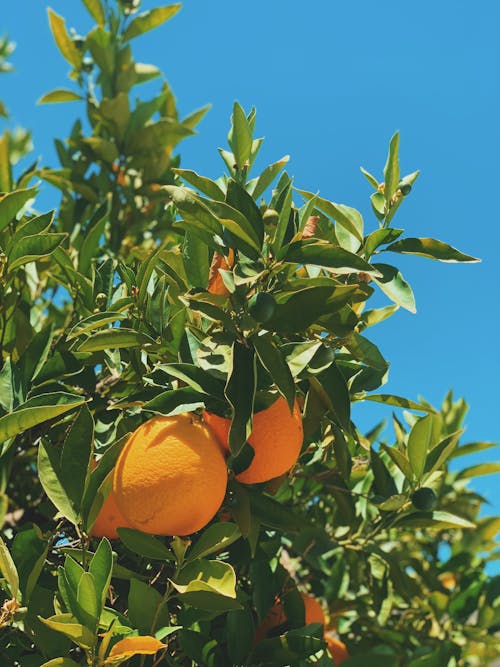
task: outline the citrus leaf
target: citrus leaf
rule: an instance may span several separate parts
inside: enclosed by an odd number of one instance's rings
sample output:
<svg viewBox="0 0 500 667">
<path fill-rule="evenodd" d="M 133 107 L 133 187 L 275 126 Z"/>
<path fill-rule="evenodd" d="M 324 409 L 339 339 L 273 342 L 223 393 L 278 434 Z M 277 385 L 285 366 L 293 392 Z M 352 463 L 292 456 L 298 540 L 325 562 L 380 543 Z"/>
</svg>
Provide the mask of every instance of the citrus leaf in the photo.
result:
<svg viewBox="0 0 500 667">
<path fill-rule="evenodd" d="M 41 441 L 38 450 L 38 474 L 43 488 L 48 497 L 62 515 L 75 525 L 78 525 L 78 517 L 71 501 L 66 492 L 61 479 L 60 466 L 60 462 L 58 459 L 58 453 L 54 446 Z"/>
<path fill-rule="evenodd" d="M 102 27 L 105 25 L 105 15 L 104 8 L 100 0 L 82 0 L 85 6 L 94 20 Z"/>
<path fill-rule="evenodd" d="M 41 667 L 79 667 L 79 665 L 71 659 L 62 657 L 52 659 L 42 664 Z"/>
<path fill-rule="evenodd" d="M 101 311 L 101 312 L 88 316 L 76 324 L 69 332 L 66 337 L 67 342 L 68 341 L 72 340 L 83 334 L 89 333 L 105 326 L 109 324 L 113 324 L 121 320 L 126 319 L 126 315 L 117 311 Z"/>
<path fill-rule="evenodd" d="M 478 441 L 480 442 L 474 442 L 461 445 L 453 452 L 451 458 L 455 458 L 477 452 L 482 451 L 500 446 L 498 443 L 492 442 Z"/>
<path fill-rule="evenodd" d="M 40 616 L 37 617 L 43 624 L 52 629 L 65 635 L 80 647 L 86 649 L 90 649 L 95 645 L 96 639 L 94 633 L 84 626 L 78 623 L 72 614 L 67 613 L 55 615 L 46 619 Z"/>
<path fill-rule="evenodd" d="M 384 193 L 385 199 L 388 205 L 390 203 L 393 196 L 396 192 L 400 179 L 399 154 L 399 132 L 396 132 L 390 140 L 389 151 L 384 169 L 384 184 L 385 182 Z"/>
<path fill-rule="evenodd" d="M 7 582 L 9 586 L 10 592 L 13 598 L 20 601 L 19 576 L 16 566 L 6 545 L 2 538 L 0 536 L 0 572 Z"/>
<path fill-rule="evenodd" d="M 98 615 L 100 618 L 104 605 L 110 584 L 113 571 L 113 555 L 110 543 L 107 538 L 102 538 L 98 546 L 96 551 L 93 555 L 89 565 L 89 573 L 93 576 L 97 597 L 99 602 Z"/>
<path fill-rule="evenodd" d="M 221 522 L 212 525 L 205 529 L 203 533 L 193 546 L 189 550 L 187 558 L 187 562 L 203 558 L 218 551 L 224 550 L 241 536 L 241 532 L 236 524 L 229 522 Z"/>
<path fill-rule="evenodd" d="M 196 608 L 219 611 L 223 611 L 241 608 L 236 599 L 236 576 L 233 568 L 229 563 L 213 560 L 197 560 L 189 563 L 185 566 L 172 584 L 186 603 Z"/>
<path fill-rule="evenodd" d="M 407 480 L 412 481 L 414 476 L 412 468 L 408 459 L 400 450 L 395 447 L 388 447 L 385 443 L 381 443 L 381 447 L 388 455 L 396 465 L 403 473 Z"/>
<path fill-rule="evenodd" d="M 4 441 L 10 439 L 26 430 L 46 421 L 61 415 L 83 404 L 85 398 L 62 392 L 54 392 L 37 396 L 20 405 L 16 410 L 0 418 L 0 441 Z"/>
<path fill-rule="evenodd" d="M 362 400 L 367 400 L 397 407 L 420 411 L 427 412 L 434 412 L 433 408 L 429 406 L 423 405 L 415 401 L 402 397 L 390 394 L 372 394 L 364 396 Z"/>
<path fill-rule="evenodd" d="M 433 415 L 428 415 L 417 420 L 411 430 L 408 440 L 407 450 L 408 458 L 417 482 L 421 480 L 424 470 L 428 452 L 432 445 L 433 423 Z"/>
<path fill-rule="evenodd" d="M 344 346 L 350 351 L 354 358 L 378 370 L 383 370 L 388 367 L 388 363 L 384 358 L 376 345 L 363 336 L 355 332 L 353 332 L 344 338 Z"/>
<path fill-rule="evenodd" d="M 56 89 L 45 94 L 39 99 L 37 103 L 39 104 L 58 103 L 62 103 L 74 101 L 79 101 L 84 100 L 82 96 L 70 90 L 66 89 Z"/>
<path fill-rule="evenodd" d="M 206 177 L 201 176 L 192 170 L 174 168 L 173 171 L 183 179 L 198 190 L 209 197 L 219 201 L 224 201 L 225 197 L 225 193 L 221 189 L 215 182 Z"/>
<path fill-rule="evenodd" d="M 398 519 L 396 525 L 407 527 L 431 527 L 439 529 L 450 528 L 461 528 L 472 529 L 476 527 L 475 524 L 465 519 L 443 511 L 423 512 L 414 512 Z"/>
<path fill-rule="evenodd" d="M 144 333 L 131 329 L 121 327 L 108 329 L 96 333 L 81 343 L 76 348 L 78 352 L 92 352 L 109 349 L 141 347 L 145 345 L 155 344 L 154 340 Z"/>
<path fill-rule="evenodd" d="M 13 249 L 8 259 L 8 270 L 12 271 L 27 263 L 46 257 L 55 251 L 58 246 L 66 239 L 66 233 L 45 233 L 31 236 L 27 236 L 20 240 Z"/>
<path fill-rule="evenodd" d="M 285 250 L 283 261 L 293 263 L 320 266 L 324 268 L 331 269 L 333 273 L 344 274 L 362 272 L 375 277 L 381 276 L 378 271 L 362 258 L 338 246 L 326 242 L 310 241 L 297 241 L 290 244 Z"/>
<path fill-rule="evenodd" d="M 411 287 L 404 279 L 400 271 L 396 268 L 386 264 L 375 263 L 371 265 L 380 273 L 382 277 L 373 279 L 376 283 L 385 294 L 395 303 L 401 306 L 412 313 L 416 313 L 415 299 Z"/>
<path fill-rule="evenodd" d="M 153 536 L 131 528 L 118 528 L 117 531 L 124 545 L 133 552 L 150 559 L 165 561 L 170 561 L 174 560 L 173 554 L 159 539 Z"/>
<path fill-rule="evenodd" d="M 293 410 L 295 399 L 295 384 L 289 367 L 285 359 L 280 350 L 273 341 L 272 333 L 261 332 L 250 337 L 258 358 L 263 367 L 268 371 L 280 393 L 286 400 L 291 411 Z"/>
<path fill-rule="evenodd" d="M 500 463 L 484 463 L 475 465 L 462 470 L 458 474 L 458 479 L 467 479 L 480 476 L 491 474 L 496 474 L 500 472 Z"/>
<path fill-rule="evenodd" d="M 65 439 L 61 456 L 61 470 L 60 477 L 66 493 L 76 509 L 80 509 L 86 483 L 89 467 L 93 452 L 94 428 L 94 421 L 88 407 L 84 404 L 76 416 Z"/>
<path fill-rule="evenodd" d="M 122 37 L 124 41 L 128 41 L 149 31 L 161 25 L 175 15 L 181 8 L 180 3 L 152 9 L 141 14 L 134 18 L 125 31 Z"/>
<path fill-rule="evenodd" d="M 48 8 L 48 12 L 50 28 L 57 46 L 63 56 L 71 65 L 77 69 L 81 66 L 82 60 L 82 56 L 68 32 L 66 28 L 66 24 L 64 18 L 55 12 L 50 8 Z"/>
<path fill-rule="evenodd" d="M 228 138 L 228 142 L 234 155 L 236 164 L 241 170 L 249 160 L 252 146 L 252 130 L 246 116 L 244 111 L 238 102 L 234 102 L 233 111 L 231 118 L 231 126 Z"/>
<path fill-rule="evenodd" d="M 455 248 L 445 243 L 435 239 L 429 238 L 405 238 L 388 246 L 384 251 L 389 251 L 406 254 L 412 254 L 421 256 L 446 262 L 479 262 L 480 259 L 464 254 Z"/>
<path fill-rule="evenodd" d="M 36 187 L 33 187 L 28 189 L 21 189 L 7 194 L 0 198 L 0 231 L 2 231 L 12 220 L 19 212 L 22 208 L 30 199 L 34 198 L 38 191 Z"/>
<path fill-rule="evenodd" d="M 234 455 L 238 454 L 252 432 L 252 420 L 257 382 L 256 363 L 256 356 L 253 348 L 248 348 L 235 341 L 232 347 L 231 359 L 227 382 L 225 389 L 225 395 L 232 408 L 233 414 L 228 439 L 231 452 Z"/>
<path fill-rule="evenodd" d="M 259 177 L 248 183 L 247 186 L 249 191 L 255 200 L 259 198 L 271 184 L 290 159 L 291 158 L 287 155 L 265 168 Z"/>
<path fill-rule="evenodd" d="M 328 216 L 332 218 L 340 225 L 357 238 L 361 243 L 363 240 L 363 219 L 361 215 L 356 209 L 340 204 L 336 204 L 320 197 L 316 194 L 302 190 L 297 191 L 308 200 L 315 198 L 316 203 L 316 207 Z"/>
</svg>

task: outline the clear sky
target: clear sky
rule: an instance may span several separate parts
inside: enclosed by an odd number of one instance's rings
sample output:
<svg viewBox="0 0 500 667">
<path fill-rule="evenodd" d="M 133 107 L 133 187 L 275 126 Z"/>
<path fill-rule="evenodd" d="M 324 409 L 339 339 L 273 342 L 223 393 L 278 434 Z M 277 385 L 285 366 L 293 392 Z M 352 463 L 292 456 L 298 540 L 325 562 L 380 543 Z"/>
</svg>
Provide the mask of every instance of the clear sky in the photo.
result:
<svg viewBox="0 0 500 667">
<path fill-rule="evenodd" d="M 417 295 L 417 316 L 403 311 L 368 332 L 391 363 L 390 381 L 383 390 L 416 399 L 419 394 L 438 404 L 450 386 L 471 404 L 466 440 L 500 440 L 498 421 L 500 361 L 499 267 L 500 225 L 497 202 L 500 143 L 500 43 L 498 36 L 500 5 L 496 0 L 422 0 L 418 3 L 323 0 L 307 3 L 296 0 L 210 1 L 185 0 L 182 12 L 160 29 L 133 41 L 137 59 L 161 66 L 176 94 L 183 114 L 211 101 L 213 108 L 200 127 L 200 134 L 182 144 L 183 166 L 216 178 L 224 168 L 216 150 L 225 144 L 232 102 L 236 99 L 246 107 L 257 106 L 257 132 L 266 137 L 259 164 L 263 166 L 287 153 L 292 157 L 289 169 L 297 186 L 362 210 L 367 228 L 377 226 L 369 205 L 370 187 L 359 172 L 360 164 L 381 177 L 389 139 L 396 129 L 401 130 L 401 172 L 422 171 L 419 181 L 396 217 L 396 225 L 405 228 L 410 236 L 434 236 L 482 259 L 482 264 L 454 265 L 388 254 L 384 261 L 399 265 Z M 51 41 L 46 14 L 47 0 L 2 0 L 2 29 L 19 45 L 14 55 L 15 74 L 2 76 L 0 95 L 18 122 L 34 131 L 35 151 L 47 165 L 56 165 L 52 137 L 66 137 L 75 114 L 84 112 L 77 104 L 36 106 L 35 101 L 46 91 L 72 84 L 67 78 L 68 67 Z M 78 0 L 54 0 L 49 4 L 82 33 L 92 24 Z M 491 476 L 478 479 L 474 485 L 494 502 L 493 510 L 500 512 L 499 479 Z M 391 411 L 380 406 L 364 404 L 356 409 L 356 418 L 366 427 Z M 490 460 L 500 450 L 492 450 L 469 463 Z M 150 0 L 143 3 L 144 9 L 158 4 Z"/>
</svg>

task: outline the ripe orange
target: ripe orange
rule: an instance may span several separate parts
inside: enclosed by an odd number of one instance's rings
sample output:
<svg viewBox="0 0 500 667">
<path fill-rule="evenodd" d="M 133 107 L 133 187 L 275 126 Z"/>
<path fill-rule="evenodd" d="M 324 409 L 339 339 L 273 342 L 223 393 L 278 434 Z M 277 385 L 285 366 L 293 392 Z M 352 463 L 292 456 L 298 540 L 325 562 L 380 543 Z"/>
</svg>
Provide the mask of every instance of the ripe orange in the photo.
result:
<svg viewBox="0 0 500 667">
<path fill-rule="evenodd" d="M 261 624 L 257 628 L 254 637 L 254 644 L 257 644 L 268 636 L 271 631 L 281 625 L 285 624 L 287 620 L 281 600 L 278 599 L 270 610 Z M 322 607 L 318 600 L 312 596 L 302 593 L 302 598 L 304 603 L 305 613 L 305 625 L 313 623 L 320 623 L 325 625 L 326 621 L 324 612 Z"/>
<path fill-rule="evenodd" d="M 252 432 L 248 440 L 255 452 L 252 462 L 248 468 L 236 477 L 241 482 L 247 484 L 266 482 L 289 471 L 297 461 L 303 441 L 303 429 L 300 409 L 296 401 L 292 415 L 284 398 L 280 396 L 270 407 L 254 414 Z M 204 416 L 206 422 L 213 430 L 218 439 L 225 449 L 229 451 L 228 439 L 231 420 L 206 412 Z"/>
<path fill-rule="evenodd" d="M 219 509 L 225 496 L 227 481 L 227 469 L 221 449 L 211 430 L 191 412 L 169 417 L 157 416 L 144 423 L 134 432 L 121 452 L 115 467 L 113 487 L 118 507 L 131 527 L 147 533 L 162 535 L 188 535 L 201 529 L 211 520 Z"/>
<path fill-rule="evenodd" d="M 130 527 L 128 521 L 124 518 L 117 505 L 114 492 L 111 490 L 103 504 L 95 522 L 89 534 L 94 537 L 106 537 L 110 539 L 118 539 L 117 528 L 124 527 Z"/>
<path fill-rule="evenodd" d="M 229 292 L 225 285 L 219 272 L 219 269 L 227 270 L 231 269 L 234 263 L 234 252 L 232 248 L 228 250 L 227 260 L 222 254 L 215 252 L 213 256 L 209 274 L 208 286 L 207 288 L 210 293 L 223 296 L 228 296 Z"/>
<path fill-rule="evenodd" d="M 90 532 L 90 536 L 95 537 L 106 537 L 110 539 L 118 539 L 117 527 L 129 527 L 127 520 L 124 518 L 117 505 L 115 496 L 113 490 L 111 490 L 101 508 Z M 91 468 L 94 469 L 98 464 L 95 460 L 91 460 Z"/>
<path fill-rule="evenodd" d="M 325 634 L 325 641 L 327 642 L 328 648 L 333 660 L 332 661 L 333 665 L 336 667 L 344 662 L 349 659 L 350 655 L 345 644 L 338 638 L 331 634 Z"/>
</svg>

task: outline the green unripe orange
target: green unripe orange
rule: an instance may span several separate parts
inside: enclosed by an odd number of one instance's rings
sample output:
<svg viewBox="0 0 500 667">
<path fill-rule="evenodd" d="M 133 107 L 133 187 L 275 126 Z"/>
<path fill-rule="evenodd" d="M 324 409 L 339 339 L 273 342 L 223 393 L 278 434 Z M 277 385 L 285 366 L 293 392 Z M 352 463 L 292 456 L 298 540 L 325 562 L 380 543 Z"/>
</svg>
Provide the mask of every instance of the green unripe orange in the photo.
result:
<svg viewBox="0 0 500 667">
<path fill-rule="evenodd" d="M 422 487 L 414 492 L 411 497 L 412 502 L 415 508 L 422 511 L 431 511 L 436 508 L 437 502 L 437 498 L 435 492 L 431 488 L 427 487 Z"/>
<path fill-rule="evenodd" d="M 276 303 L 274 297 L 270 294 L 263 292 L 259 292 L 252 296 L 248 303 L 248 310 L 251 316 L 259 323 L 264 323 L 270 320 L 274 315 L 276 308 Z"/>
</svg>

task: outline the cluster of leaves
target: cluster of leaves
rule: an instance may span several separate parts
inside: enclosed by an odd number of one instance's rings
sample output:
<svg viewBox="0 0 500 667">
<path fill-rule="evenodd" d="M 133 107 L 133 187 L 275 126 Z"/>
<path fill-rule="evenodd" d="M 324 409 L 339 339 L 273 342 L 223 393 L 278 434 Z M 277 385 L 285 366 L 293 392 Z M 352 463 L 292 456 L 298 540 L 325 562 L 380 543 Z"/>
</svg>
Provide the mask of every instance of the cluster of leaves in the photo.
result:
<svg viewBox="0 0 500 667">
<path fill-rule="evenodd" d="M 476 260 L 436 239 L 407 237 L 391 223 L 419 174 L 400 175 L 398 134 L 391 139 L 382 181 L 362 170 L 373 189 L 374 229 L 366 231 L 359 211 L 294 187 L 283 158 L 249 178 L 263 140 L 254 136 L 256 114 L 234 105 L 227 150 L 220 150 L 227 172 L 215 181 L 181 166 L 174 147 L 192 132 L 206 108 L 179 121 L 172 93 L 165 82 L 154 99 L 130 106 L 130 92 L 135 85 L 161 75 L 157 68 L 134 62 L 129 42 L 175 15 L 177 4 L 140 13 L 139 1 L 82 0 L 97 24 L 84 38 L 67 30 L 64 19 L 49 9 L 50 26 L 59 50 L 69 63 L 77 91 L 62 88 L 45 95 L 42 102 L 85 102 L 88 122 L 76 121 L 67 142 L 56 141 L 61 169 L 31 167 L 17 177 L 9 150 L 0 153 L 3 196 L 0 200 L 0 413 L 1 573 L 0 654 L 7 665 L 59 667 L 118 665 L 332 665 L 319 624 L 305 625 L 301 590 L 322 599 L 332 624 L 352 654 L 346 665 L 433 667 L 483 665 L 498 654 L 500 619 L 500 579 L 487 577 L 485 565 L 499 556 L 495 541 L 500 519 L 479 517 L 483 499 L 466 486 L 472 477 L 499 471 L 499 465 L 487 464 L 450 472 L 452 459 L 492 447 L 491 443 L 459 444 L 466 405 L 448 395 L 440 411 L 425 402 L 374 392 L 387 381 L 388 364 L 380 350 L 365 336 L 366 329 L 393 315 L 399 307 L 415 311 L 414 294 L 396 266 L 377 260 L 381 253 L 412 254 L 448 262 Z M 113 548 L 88 536 L 110 487 L 114 464 L 130 432 L 150 416 L 205 409 L 231 417 L 229 469 L 236 474 L 248 466 L 254 453 L 247 441 L 255 414 L 279 395 L 302 408 L 305 439 L 299 462 L 289 476 L 263 485 L 243 486 L 231 475 L 228 493 L 217 518 L 198 535 L 165 539 L 123 528 Z M 351 403 L 368 400 L 405 410 L 393 419 L 395 443 L 380 442 L 382 424 L 363 435 L 351 420 Z M 256 646 L 253 634 L 278 597 L 283 602 L 288 623 Z M 56 214 L 35 212 L 36 176 L 58 188 L 63 196 Z M 377 289 L 392 302 L 381 309 L 365 307 Z M 219 276 L 224 289 L 208 292 L 210 274 Z"/>
</svg>

